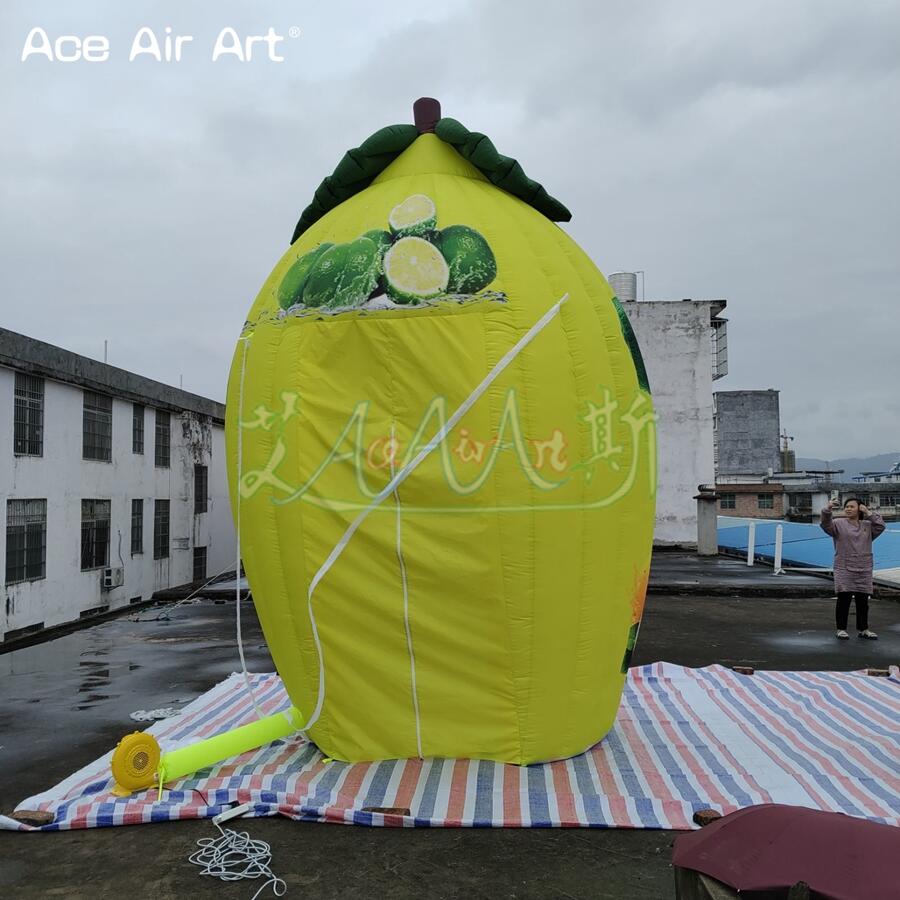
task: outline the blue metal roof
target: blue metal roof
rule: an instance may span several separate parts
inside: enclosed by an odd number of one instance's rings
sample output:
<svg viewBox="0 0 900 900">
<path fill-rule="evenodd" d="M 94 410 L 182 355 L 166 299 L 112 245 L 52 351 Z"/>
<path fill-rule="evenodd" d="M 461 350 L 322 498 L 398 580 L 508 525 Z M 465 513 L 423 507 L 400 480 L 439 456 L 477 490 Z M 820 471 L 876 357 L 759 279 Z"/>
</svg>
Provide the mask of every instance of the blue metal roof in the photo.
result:
<svg viewBox="0 0 900 900">
<path fill-rule="evenodd" d="M 781 524 L 783 528 L 783 542 L 782 555 L 784 564 L 830 568 L 833 562 L 834 550 L 832 538 L 823 532 L 818 524 L 808 524 L 766 520 L 756 522 L 755 539 L 755 554 L 767 559 L 774 559 L 776 526 Z M 887 523 L 887 529 L 873 544 L 874 569 L 882 569 L 900 567 L 900 523 Z M 720 517 L 718 532 L 719 548 L 746 551 L 748 545 L 749 525 L 745 523 L 735 525 L 723 524 Z"/>
</svg>

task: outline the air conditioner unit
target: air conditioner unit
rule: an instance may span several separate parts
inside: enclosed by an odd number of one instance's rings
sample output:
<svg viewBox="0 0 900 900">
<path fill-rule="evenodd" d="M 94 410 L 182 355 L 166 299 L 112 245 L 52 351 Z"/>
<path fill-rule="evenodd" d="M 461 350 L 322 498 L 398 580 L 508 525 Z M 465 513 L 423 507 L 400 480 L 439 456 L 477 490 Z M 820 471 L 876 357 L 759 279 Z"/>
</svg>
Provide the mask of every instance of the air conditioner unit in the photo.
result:
<svg viewBox="0 0 900 900">
<path fill-rule="evenodd" d="M 124 568 L 120 567 L 107 567 L 102 570 L 102 574 L 101 585 L 103 590 L 108 590 L 124 585 Z"/>
</svg>

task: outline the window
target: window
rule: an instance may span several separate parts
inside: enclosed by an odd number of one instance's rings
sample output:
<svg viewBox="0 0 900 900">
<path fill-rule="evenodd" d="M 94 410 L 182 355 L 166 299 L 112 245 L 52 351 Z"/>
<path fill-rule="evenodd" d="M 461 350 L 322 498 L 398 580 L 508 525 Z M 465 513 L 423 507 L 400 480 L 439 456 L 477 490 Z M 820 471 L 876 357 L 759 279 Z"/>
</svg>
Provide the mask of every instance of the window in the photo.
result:
<svg viewBox="0 0 900 900">
<path fill-rule="evenodd" d="M 111 462 L 112 416 L 112 397 L 84 390 L 83 421 L 83 459 Z"/>
<path fill-rule="evenodd" d="M 18 456 L 43 456 L 43 448 L 44 378 L 16 372 L 14 394 L 14 454 Z"/>
<path fill-rule="evenodd" d="M 143 499 L 133 499 L 131 509 L 131 555 L 143 554 Z"/>
<path fill-rule="evenodd" d="M 774 496 L 771 494 L 757 494 L 758 508 L 760 509 L 774 509 Z"/>
<path fill-rule="evenodd" d="M 170 501 L 156 499 L 154 505 L 154 560 L 161 559 L 169 557 L 169 531 Z"/>
<path fill-rule="evenodd" d="M 720 509 L 736 509 L 736 495 L 733 493 L 721 493 L 719 496 Z"/>
<path fill-rule="evenodd" d="M 882 494 L 880 497 L 880 507 L 893 507 L 900 506 L 900 495 L 892 494 Z"/>
<path fill-rule="evenodd" d="M 108 566 L 109 556 L 110 526 L 110 501 L 97 499 L 82 499 L 81 551 L 81 571 Z"/>
<path fill-rule="evenodd" d="M 136 403 L 133 406 L 132 452 L 135 454 L 144 454 L 144 406 Z"/>
<path fill-rule="evenodd" d="M 5 583 L 7 584 L 46 578 L 46 499 L 7 500 L 6 561 Z"/>
<path fill-rule="evenodd" d="M 207 576 L 207 547 L 195 547 L 193 551 L 193 582 L 205 581 Z"/>
<path fill-rule="evenodd" d="M 194 470 L 194 513 L 199 514 L 206 513 L 208 506 L 208 467 L 204 465 L 195 465 Z"/>
<path fill-rule="evenodd" d="M 159 410 L 155 410 L 155 466 L 163 468 L 168 468 L 170 464 L 170 416 L 169 412 Z"/>
</svg>

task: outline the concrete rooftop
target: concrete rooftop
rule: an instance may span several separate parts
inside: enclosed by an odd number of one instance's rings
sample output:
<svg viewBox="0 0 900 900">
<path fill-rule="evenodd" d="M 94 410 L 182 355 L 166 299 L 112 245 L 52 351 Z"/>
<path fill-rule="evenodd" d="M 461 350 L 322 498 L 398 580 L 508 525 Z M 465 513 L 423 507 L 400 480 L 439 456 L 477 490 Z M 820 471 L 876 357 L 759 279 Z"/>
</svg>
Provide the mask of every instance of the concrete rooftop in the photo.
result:
<svg viewBox="0 0 900 900">
<path fill-rule="evenodd" d="M 288 898 L 313 894 L 319 900 L 357 895 L 398 898 L 607 898 L 611 900 L 665 900 L 674 896 L 670 856 L 671 832 L 611 830 L 404 830 L 298 823 L 283 819 L 243 820 L 240 828 L 273 845 L 273 870 L 288 882 Z M 133 710 L 183 705 L 237 668 L 233 603 L 208 599 L 176 609 L 169 620 L 155 618 L 160 610 L 142 610 L 137 617 L 112 620 L 0 656 L 0 811 L 10 813 L 19 801 L 55 783 L 113 747 L 121 735 L 140 727 L 128 717 Z M 653 583 L 633 664 L 664 660 L 691 666 L 719 663 L 775 669 L 850 670 L 900 661 L 900 604 L 886 598 L 873 600 L 871 620 L 882 639 L 876 642 L 834 640 L 830 582 L 808 576 L 774 577 L 760 566 L 749 569 L 739 561 L 663 553 L 654 558 Z M 227 884 L 201 878 L 187 860 L 198 839 L 215 833 L 209 821 L 181 822 L 47 834 L 0 833 L 0 897 L 137 898 L 209 897 L 248 900 L 261 882 Z M 255 672 L 274 668 L 250 604 L 244 605 L 244 630 L 248 667 Z M 777 596 L 747 596 L 756 586 L 769 589 L 777 581 Z"/>
</svg>

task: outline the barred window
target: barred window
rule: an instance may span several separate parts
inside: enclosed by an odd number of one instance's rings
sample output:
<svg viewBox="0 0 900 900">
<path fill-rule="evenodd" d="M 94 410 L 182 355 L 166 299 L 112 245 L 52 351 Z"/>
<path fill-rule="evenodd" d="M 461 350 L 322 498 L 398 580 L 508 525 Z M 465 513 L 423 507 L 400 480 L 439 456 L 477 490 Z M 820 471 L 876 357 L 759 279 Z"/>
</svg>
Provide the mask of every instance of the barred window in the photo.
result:
<svg viewBox="0 0 900 900">
<path fill-rule="evenodd" d="M 169 557 L 169 535 L 170 501 L 157 499 L 154 504 L 154 560 L 161 559 Z"/>
<path fill-rule="evenodd" d="M 206 513 L 208 506 L 208 467 L 205 465 L 195 465 L 194 470 L 194 513 L 199 514 Z"/>
<path fill-rule="evenodd" d="M 108 566 L 109 557 L 110 527 L 110 501 L 98 499 L 82 499 L 81 549 L 81 571 Z"/>
<path fill-rule="evenodd" d="M 157 409 L 155 412 L 155 466 L 167 469 L 170 465 L 170 413 Z"/>
<path fill-rule="evenodd" d="M 143 499 L 132 499 L 131 512 L 131 555 L 143 554 Z"/>
<path fill-rule="evenodd" d="M 771 494 L 757 494 L 758 508 L 760 509 L 774 509 L 774 496 Z"/>
<path fill-rule="evenodd" d="M 193 582 L 205 581 L 207 576 L 207 548 L 205 547 L 195 547 L 193 551 Z"/>
<path fill-rule="evenodd" d="M 16 372 L 14 394 L 14 454 L 18 456 L 43 456 L 43 449 L 44 378 Z"/>
<path fill-rule="evenodd" d="M 84 391 L 83 420 L 83 459 L 111 462 L 112 424 L 112 397 L 88 391 Z"/>
<path fill-rule="evenodd" d="M 722 493 L 719 495 L 720 509 L 736 509 L 736 495 L 733 493 Z"/>
<path fill-rule="evenodd" d="M 132 449 L 134 454 L 144 454 L 144 406 L 136 403 L 133 406 L 133 429 L 132 433 L 133 441 L 133 445 Z"/>
<path fill-rule="evenodd" d="M 6 584 L 42 579 L 46 577 L 46 525 L 47 503 L 46 499 L 9 499 L 7 504 L 6 551 Z"/>
</svg>

